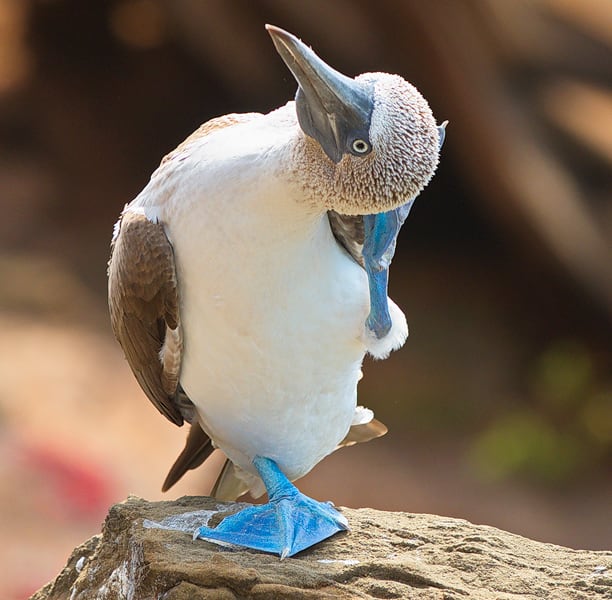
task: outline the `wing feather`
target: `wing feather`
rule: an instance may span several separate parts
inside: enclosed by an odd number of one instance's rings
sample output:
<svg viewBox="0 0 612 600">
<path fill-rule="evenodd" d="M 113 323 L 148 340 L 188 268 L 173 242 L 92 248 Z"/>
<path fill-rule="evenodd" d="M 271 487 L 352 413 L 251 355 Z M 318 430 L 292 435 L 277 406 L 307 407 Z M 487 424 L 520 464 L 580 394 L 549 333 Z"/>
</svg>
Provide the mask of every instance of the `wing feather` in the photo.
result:
<svg viewBox="0 0 612 600">
<path fill-rule="evenodd" d="M 384 424 L 376 419 L 372 419 L 370 422 L 361 424 L 352 425 L 344 439 L 340 442 L 339 447 L 344 447 L 353 445 L 359 443 L 363 443 L 382 436 L 386 434 L 388 430 Z"/>
<path fill-rule="evenodd" d="M 151 221 L 143 213 L 127 206 L 115 228 L 108 269 L 109 283 L 109 304 L 113 331 L 140 386 L 157 409 L 173 423 L 180 425 L 187 419 L 192 425 L 185 447 L 175 462 L 164 483 L 164 491 L 173 485 L 188 470 L 199 466 L 213 451 L 212 442 L 198 424 L 193 404 L 180 385 L 179 378 L 183 348 L 176 272 L 172 247 L 165 234 L 162 224 Z M 209 120 L 163 159 L 160 168 L 171 169 L 199 139 L 223 128 L 238 125 L 259 117 L 260 113 L 232 114 Z"/>
<path fill-rule="evenodd" d="M 362 252 L 365 235 L 364 224 L 362 215 L 343 215 L 331 210 L 327 213 L 333 235 L 341 246 L 346 250 L 355 261 L 363 267 L 364 263 Z"/>
<path fill-rule="evenodd" d="M 174 463 L 168 473 L 161 490 L 164 492 L 171 488 L 188 470 L 194 469 L 201 465 L 210 455 L 215 450 L 208 435 L 203 430 L 195 419 L 192 424 L 183 450 Z"/>
<path fill-rule="evenodd" d="M 210 496 L 222 501 L 236 501 L 237 498 L 249 491 L 249 484 L 242 479 L 237 474 L 237 469 L 233 463 L 227 458 L 223 467 L 210 493 Z"/>
<path fill-rule="evenodd" d="M 173 252 L 162 225 L 151 221 L 143 214 L 126 210 L 121 216 L 112 246 L 109 268 L 109 307 L 113 331 L 140 386 L 158 410 L 177 426 L 183 424 L 183 418 L 174 398 L 177 387 L 182 343 L 180 332 L 177 283 Z"/>
</svg>

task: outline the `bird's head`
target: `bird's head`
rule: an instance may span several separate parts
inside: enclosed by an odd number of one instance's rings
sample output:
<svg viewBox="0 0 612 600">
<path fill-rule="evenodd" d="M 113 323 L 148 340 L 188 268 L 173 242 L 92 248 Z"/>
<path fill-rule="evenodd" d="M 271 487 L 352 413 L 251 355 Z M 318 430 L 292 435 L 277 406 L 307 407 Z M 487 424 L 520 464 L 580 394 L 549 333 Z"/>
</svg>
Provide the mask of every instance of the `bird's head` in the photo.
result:
<svg viewBox="0 0 612 600">
<path fill-rule="evenodd" d="M 416 88 L 399 76 L 382 73 L 367 73 L 352 79 L 331 68 L 295 36 L 279 28 L 268 25 L 268 30 L 278 52 L 299 83 L 295 103 L 298 121 L 305 140 L 297 149 L 295 175 L 306 190 L 312 192 L 313 199 L 326 199 L 326 209 L 333 209 L 344 214 L 371 214 L 393 209 L 415 198 L 434 175 L 444 137 L 444 125 L 438 126 L 426 101 Z"/>
</svg>

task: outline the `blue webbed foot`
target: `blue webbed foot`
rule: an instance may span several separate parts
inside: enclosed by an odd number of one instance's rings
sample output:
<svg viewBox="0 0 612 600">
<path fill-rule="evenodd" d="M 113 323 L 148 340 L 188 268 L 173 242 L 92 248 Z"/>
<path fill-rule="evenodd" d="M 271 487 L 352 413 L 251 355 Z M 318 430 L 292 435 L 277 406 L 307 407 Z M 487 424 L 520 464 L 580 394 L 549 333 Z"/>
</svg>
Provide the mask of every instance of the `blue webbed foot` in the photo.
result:
<svg viewBox="0 0 612 600">
<path fill-rule="evenodd" d="M 302 494 L 286 477 L 273 460 L 256 456 L 253 462 L 264 482 L 269 496 L 269 502 L 262 505 L 252 505 L 235 514 L 225 517 L 216 528 L 201 527 L 194 532 L 194 537 L 223 542 L 278 554 L 283 558 L 293 555 L 323 540 L 340 531 L 349 529 L 346 518 L 329 503 L 318 502 Z"/>
<path fill-rule="evenodd" d="M 387 291 L 388 287 L 388 270 L 395 251 L 396 241 L 400 230 L 412 206 L 413 200 L 392 211 L 377 214 L 364 216 L 364 243 L 362 253 L 369 284 L 370 298 L 370 312 L 366 321 L 367 328 L 374 333 L 377 339 L 382 339 L 390 330 L 392 325 L 389 312 Z"/>
</svg>

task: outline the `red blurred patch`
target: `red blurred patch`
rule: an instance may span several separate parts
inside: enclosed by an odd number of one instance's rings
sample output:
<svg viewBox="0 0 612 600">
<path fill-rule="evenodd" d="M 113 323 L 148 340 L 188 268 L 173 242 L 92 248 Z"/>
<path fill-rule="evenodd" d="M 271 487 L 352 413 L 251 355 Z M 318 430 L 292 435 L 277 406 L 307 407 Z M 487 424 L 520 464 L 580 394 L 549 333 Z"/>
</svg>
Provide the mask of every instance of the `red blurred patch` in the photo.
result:
<svg viewBox="0 0 612 600">
<path fill-rule="evenodd" d="M 73 517 L 88 518 L 103 516 L 115 498 L 116 483 L 111 474 L 93 460 L 89 462 L 83 457 L 61 451 L 54 447 L 45 445 L 23 443 L 19 447 L 22 466 L 42 478 L 47 492 L 55 496 L 53 504 L 61 508 L 61 512 Z"/>
</svg>

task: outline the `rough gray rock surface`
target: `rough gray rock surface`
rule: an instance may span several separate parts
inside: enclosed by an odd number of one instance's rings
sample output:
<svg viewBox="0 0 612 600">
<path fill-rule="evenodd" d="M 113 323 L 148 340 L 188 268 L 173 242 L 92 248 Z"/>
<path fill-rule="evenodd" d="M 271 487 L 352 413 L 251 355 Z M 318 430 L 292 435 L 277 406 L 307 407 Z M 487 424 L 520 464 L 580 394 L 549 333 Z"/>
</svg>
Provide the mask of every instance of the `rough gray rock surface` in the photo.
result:
<svg viewBox="0 0 612 600">
<path fill-rule="evenodd" d="M 487 526 L 474 525 L 466 521 L 429 515 L 385 512 L 368 509 L 343 509 L 352 527 L 351 532 L 339 534 L 296 557 L 283 560 L 259 552 L 222 547 L 202 540 L 193 541 L 188 533 L 144 526 L 178 514 L 206 510 L 214 511 L 225 505 L 209 498 L 185 497 L 173 502 L 150 502 L 130 496 L 126 501 L 111 508 L 102 532 L 74 550 L 66 566 L 55 580 L 34 594 L 30 600 L 183 600 L 387 598 L 430 600 L 494 599 L 499 600 L 537 599 L 560 600 L 612 599 L 612 552 L 575 550 L 534 541 Z"/>
</svg>

